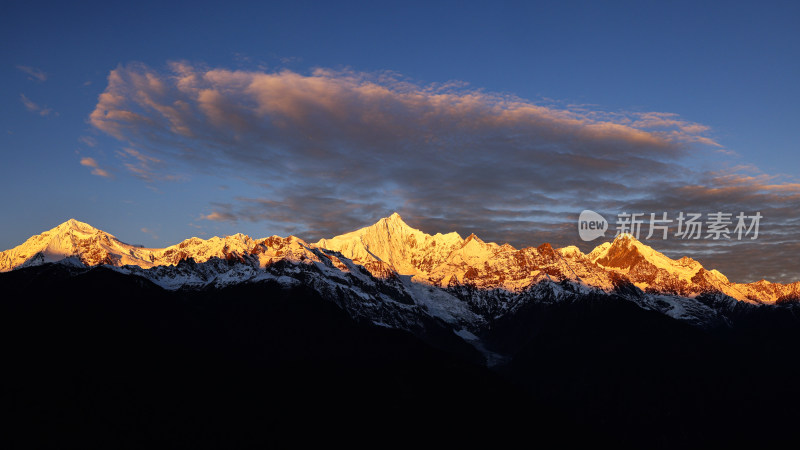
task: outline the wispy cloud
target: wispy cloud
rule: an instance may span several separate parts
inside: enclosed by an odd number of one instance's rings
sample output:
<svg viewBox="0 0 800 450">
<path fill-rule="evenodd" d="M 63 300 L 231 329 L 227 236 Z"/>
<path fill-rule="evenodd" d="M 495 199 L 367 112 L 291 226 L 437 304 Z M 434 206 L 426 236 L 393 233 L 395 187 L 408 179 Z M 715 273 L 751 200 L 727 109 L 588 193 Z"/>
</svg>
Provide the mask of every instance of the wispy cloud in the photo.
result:
<svg viewBox="0 0 800 450">
<path fill-rule="evenodd" d="M 23 104 L 27 110 L 31 112 L 36 113 L 42 116 L 47 116 L 53 113 L 52 109 L 45 106 L 41 106 L 36 103 L 32 101 L 26 96 L 24 94 L 20 94 L 20 99 Z"/>
<path fill-rule="evenodd" d="M 45 72 L 39 69 L 29 66 L 21 65 L 17 65 L 16 68 L 21 71 L 27 74 L 30 80 L 34 80 L 39 82 L 43 82 L 47 80 L 48 76 Z"/>
<path fill-rule="evenodd" d="M 548 241 L 564 245 L 577 241 L 573 214 L 585 208 L 618 212 L 635 207 L 657 208 L 642 212 L 658 212 L 683 207 L 690 198 L 707 207 L 724 198 L 741 210 L 774 207 L 776 223 L 785 223 L 795 200 L 791 183 L 760 177 L 734 179 L 745 171 L 710 172 L 699 169 L 694 154 L 723 155 L 709 127 L 667 112 L 609 112 L 590 105 L 556 107 L 472 88 L 462 83 L 418 84 L 393 73 L 367 73 L 318 69 L 310 73 L 225 70 L 174 62 L 164 72 L 139 64 L 122 65 L 109 73 L 108 83 L 89 119 L 93 126 L 136 148 L 137 154 L 120 152 L 129 170 L 146 180 L 169 177 L 188 167 L 224 177 L 235 174 L 263 187 L 263 196 L 241 195 L 232 191 L 229 202 L 212 204 L 204 219 L 215 221 L 260 221 L 282 234 L 298 234 L 310 239 L 326 237 L 358 227 L 397 210 L 411 223 L 433 232 L 454 230 L 516 245 L 530 245 Z M 746 265 L 731 261 L 728 270 L 745 276 Z M 794 233 L 791 242 L 800 242 L 800 233 Z"/>
<path fill-rule="evenodd" d="M 215 211 L 211 213 L 203 216 L 200 219 L 212 221 L 226 222 L 236 222 L 239 217 L 229 212 L 223 212 Z"/>
<path fill-rule="evenodd" d="M 144 227 L 143 227 L 139 230 L 143 233 L 146 234 L 152 238 L 152 239 L 157 240 L 159 239 L 157 232 L 151 229 Z"/>
<path fill-rule="evenodd" d="M 90 147 L 95 147 L 97 144 L 97 140 L 94 138 L 90 136 L 82 136 L 77 140 L 82 143 Z"/>
<path fill-rule="evenodd" d="M 87 167 L 92 168 L 91 172 L 93 175 L 100 176 L 106 178 L 112 178 L 112 175 L 106 170 L 100 167 L 96 160 L 90 157 L 84 157 L 80 159 L 80 164 Z"/>
<path fill-rule="evenodd" d="M 117 152 L 117 155 L 123 162 L 124 167 L 132 174 L 138 178 L 147 182 L 162 181 L 178 181 L 185 178 L 181 175 L 177 175 L 166 173 L 161 169 L 163 162 L 157 158 L 143 153 L 133 148 L 127 147 Z"/>
</svg>

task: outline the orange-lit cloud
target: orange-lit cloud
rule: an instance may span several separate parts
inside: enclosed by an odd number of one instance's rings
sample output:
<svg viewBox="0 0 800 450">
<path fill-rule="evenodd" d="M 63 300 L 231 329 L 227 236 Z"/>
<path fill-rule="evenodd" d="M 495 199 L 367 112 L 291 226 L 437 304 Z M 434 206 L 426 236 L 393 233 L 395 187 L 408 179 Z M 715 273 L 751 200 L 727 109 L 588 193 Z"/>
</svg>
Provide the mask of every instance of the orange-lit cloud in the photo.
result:
<svg viewBox="0 0 800 450">
<path fill-rule="evenodd" d="M 117 137 L 130 133 L 154 133 L 166 137 L 216 137 L 222 139 L 236 138 L 237 133 L 248 135 L 270 132 L 290 138 L 300 130 L 321 127 L 314 132 L 321 137 L 360 137 L 356 131 L 388 139 L 440 139 L 461 132 L 471 135 L 482 131 L 513 130 L 538 140 L 568 136 L 581 140 L 605 140 L 628 146 L 648 145 L 650 150 L 675 151 L 677 142 L 715 142 L 704 134 L 709 128 L 661 113 L 610 113 L 550 108 L 508 96 L 461 88 L 457 85 L 421 86 L 398 79 L 389 74 L 369 74 L 318 69 L 309 76 L 287 71 L 270 73 L 207 69 L 183 63 L 172 63 L 170 73 L 164 75 L 137 63 L 119 67 L 110 73 L 107 86 L 90 118 L 92 125 Z"/>
<path fill-rule="evenodd" d="M 112 176 L 108 171 L 100 167 L 96 160 L 90 157 L 83 157 L 80 161 L 81 165 L 91 168 L 91 173 L 94 175 L 103 177 L 107 178 L 111 178 Z"/>
<path fill-rule="evenodd" d="M 202 216 L 202 219 L 206 220 L 215 221 L 229 221 L 233 222 L 237 221 L 237 216 L 233 214 L 215 211 L 207 215 Z"/>
</svg>

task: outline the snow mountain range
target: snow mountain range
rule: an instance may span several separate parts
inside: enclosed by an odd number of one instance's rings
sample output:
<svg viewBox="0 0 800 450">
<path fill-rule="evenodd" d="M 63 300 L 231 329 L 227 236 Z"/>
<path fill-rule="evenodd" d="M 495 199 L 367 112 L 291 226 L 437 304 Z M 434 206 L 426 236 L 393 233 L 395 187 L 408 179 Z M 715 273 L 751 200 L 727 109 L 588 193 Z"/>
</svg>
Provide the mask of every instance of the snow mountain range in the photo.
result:
<svg viewBox="0 0 800 450">
<path fill-rule="evenodd" d="M 492 348 L 490 335 L 497 324 L 528 305 L 567 302 L 578 299 L 615 297 L 701 328 L 728 327 L 741 311 L 795 304 L 800 297 L 800 282 L 785 284 L 762 281 L 744 284 L 732 282 L 717 270 L 708 270 L 690 257 L 673 260 L 629 235 L 621 235 L 585 254 L 576 247 L 553 248 L 550 244 L 518 249 L 506 244 L 486 243 L 473 234 L 464 239 L 456 233 L 430 235 L 411 227 L 396 213 L 368 227 L 311 244 L 295 236 L 255 239 L 242 234 L 204 240 L 195 237 L 165 248 L 146 248 L 127 244 L 108 233 L 73 219 L 31 238 L 15 248 L 0 253 L 0 273 L 55 262 L 79 273 L 100 266 L 124 274 L 142 277 L 167 290 L 195 290 L 219 288 L 242 283 L 277 283 L 285 287 L 308 286 L 332 301 L 357 320 L 423 335 L 433 327 L 445 328 L 481 351 L 489 364 L 501 361 L 504 355 Z"/>
</svg>

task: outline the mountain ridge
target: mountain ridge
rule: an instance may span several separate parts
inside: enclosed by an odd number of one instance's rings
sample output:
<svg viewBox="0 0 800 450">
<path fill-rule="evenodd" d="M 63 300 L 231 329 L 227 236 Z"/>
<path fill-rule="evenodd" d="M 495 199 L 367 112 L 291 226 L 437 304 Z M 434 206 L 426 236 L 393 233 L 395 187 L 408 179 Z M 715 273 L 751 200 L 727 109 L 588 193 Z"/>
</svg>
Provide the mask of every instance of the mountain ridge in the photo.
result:
<svg viewBox="0 0 800 450">
<path fill-rule="evenodd" d="M 556 249 L 549 244 L 518 249 L 506 244 L 486 243 L 473 233 L 465 239 L 455 232 L 431 235 L 410 226 L 395 212 L 372 225 L 311 244 L 295 236 L 254 239 L 240 233 L 229 236 L 204 239 L 193 237 L 164 248 L 147 248 L 124 243 L 111 234 L 72 218 L 48 231 L 33 236 L 18 246 L 0 253 L 0 273 L 17 268 L 71 259 L 86 266 L 102 265 L 151 269 L 163 266 L 177 266 L 181 261 L 206 262 L 212 259 L 249 261 L 261 270 L 279 261 L 320 263 L 324 258 L 340 270 L 349 271 L 348 264 L 339 259 L 340 254 L 376 277 L 407 276 L 413 282 L 444 288 L 467 285 L 487 291 L 497 289 L 519 293 L 542 281 L 567 281 L 607 292 L 614 290 L 621 280 L 649 293 L 673 295 L 690 298 L 707 292 L 718 292 L 739 301 L 757 304 L 775 304 L 783 299 L 800 297 L 800 282 L 784 284 L 761 281 L 753 283 L 735 283 L 716 270 L 707 270 L 698 261 L 686 256 L 675 261 L 629 235 L 618 235 L 613 241 L 601 243 L 586 255 L 573 245 Z"/>
</svg>

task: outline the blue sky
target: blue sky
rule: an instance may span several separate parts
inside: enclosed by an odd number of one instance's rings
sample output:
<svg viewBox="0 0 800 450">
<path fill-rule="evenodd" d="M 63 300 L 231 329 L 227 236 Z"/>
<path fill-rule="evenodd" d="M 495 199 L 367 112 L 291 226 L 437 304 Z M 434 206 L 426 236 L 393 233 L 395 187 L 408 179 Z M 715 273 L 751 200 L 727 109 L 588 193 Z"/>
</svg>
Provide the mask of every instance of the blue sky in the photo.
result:
<svg viewBox="0 0 800 450">
<path fill-rule="evenodd" d="M 517 245 L 574 244 L 578 233 L 565 225 L 585 207 L 610 214 L 635 206 L 653 212 L 726 207 L 735 212 L 770 207 L 774 237 L 736 252 L 770 254 L 760 270 L 732 264 L 728 253 L 717 249 L 699 260 L 742 279 L 797 279 L 797 213 L 800 154 L 797 150 L 800 89 L 800 7 L 790 2 L 604 2 L 435 3 L 233 2 L 79 2 L 6 2 L 0 22 L 0 122 L 0 181 L 3 185 L 1 248 L 9 248 L 74 216 L 131 243 L 162 247 L 194 235 L 205 237 L 243 232 L 256 237 L 291 233 L 314 239 L 365 225 L 396 210 L 412 225 L 431 232 L 455 230 Z M 211 105 L 240 119 L 226 130 L 208 116 L 165 131 L 154 124 L 204 115 L 203 90 L 217 94 Z M 184 101 L 193 112 L 177 118 L 138 102 L 147 93 L 162 107 Z M 150 122 L 126 121 L 113 114 L 93 121 L 89 115 L 98 110 L 136 112 Z M 293 96 L 283 110 L 257 114 L 241 105 L 275 105 L 283 92 Z M 706 248 L 681 246 L 663 249 L 697 256 Z M 205 79 L 189 91 L 180 88 L 179 77 Z M 277 83 L 278 88 L 255 91 L 239 83 Z M 110 106 L 99 98 L 104 93 L 117 95 L 121 102 Z M 167 91 L 140 84 L 140 79 L 158 80 Z M 363 117 L 377 111 L 387 120 L 378 122 Z M 635 135 L 641 130 L 657 140 L 643 141 Z M 314 88 L 318 97 L 305 98 L 302 91 Z M 481 121 L 484 127 L 463 126 L 469 120 Z M 423 113 L 430 121 L 413 120 Z"/>
</svg>

